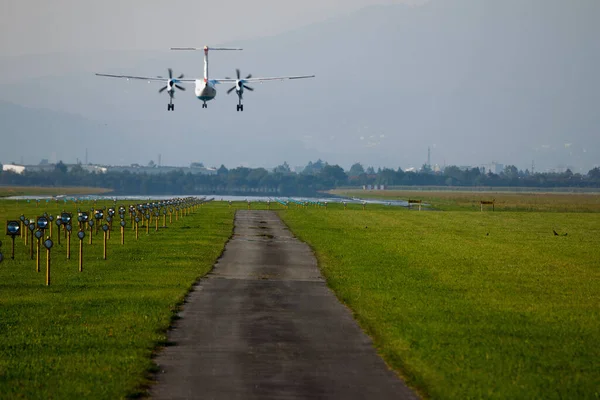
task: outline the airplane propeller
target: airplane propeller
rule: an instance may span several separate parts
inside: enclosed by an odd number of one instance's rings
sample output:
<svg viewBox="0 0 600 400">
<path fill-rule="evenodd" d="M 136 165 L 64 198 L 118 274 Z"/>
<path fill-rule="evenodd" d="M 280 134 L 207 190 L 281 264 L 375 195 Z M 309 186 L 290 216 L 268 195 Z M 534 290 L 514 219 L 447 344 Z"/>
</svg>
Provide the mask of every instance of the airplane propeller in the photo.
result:
<svg viewBox="0 0 600 400">
<path fill-rule="evenodd" d="M 253 74 L 248 74 L 245 79 L 241 79 L 241 74 L 239 69 L 236 69 L 236 73 L 237 77 L 235 85 L 228 90 L 226 94 L 230 94 L 235 89 L 237 93 L 241 100 L 244 89 L 246 89 L 250 91 L 251 91 L 255 90 L 253 88 L 246 85 L 245 80 L 251 78 Z M 228 79 L 232 79 L 230 78 L 225 78 Z"/>
<path fill-rule="evenodd" d="M 161 93 L 166 90 L 169 94 L 172 99 L 174 97 L 175 89 L 173 88 L 176 88 L 182 91 L 186 91 L 185 87 L 181 86 L 177 84 L 178 80 L 183 78 L 185 74 L 182 74 L 176 78 L 173 78 L 173 72 L 171 68 L 168 68 L 169 79 L 167 80 L 167 84 L 157 92 Z M 159 76 L 159 78 L 163 78 L 161 77 Z"/>
</svg>

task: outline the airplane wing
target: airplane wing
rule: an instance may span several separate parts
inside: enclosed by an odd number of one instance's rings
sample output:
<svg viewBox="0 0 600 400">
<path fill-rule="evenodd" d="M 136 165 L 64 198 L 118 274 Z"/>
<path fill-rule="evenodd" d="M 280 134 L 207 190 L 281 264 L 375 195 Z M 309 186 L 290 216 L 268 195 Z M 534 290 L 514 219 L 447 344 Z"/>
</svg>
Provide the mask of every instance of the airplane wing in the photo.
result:
<svg viewBox="0 0 600 400">
<path fill-rule="evenodd" d="M 278 80 L 280 81 L 297 79 L 314 78 L 316 75 L 303 75 L 299 76 L 292 76 L 270 77 L 259 77 L 255 78 L 239 79 L 246 83 L 258 82 Z M 234 83 L 238 80 L 230 78 L 225 78 L 223 79 L 211 79 L 211 82 L 216 83 Z"/>
<path fill-rule="evenodd" d="M 98 76 L 116 78 L 133 79 L 149 81 L 157 81 L 164 82 L 168 80 L 168 78 L 160 77 L 152 77 L 132 76 L 124 75 L 104 74 L 97 73 L 94 75 Z M 173 81 L 178 82 L 195 82 L 196 79 L 183 79 L 173 78 Z"/>
</svg>

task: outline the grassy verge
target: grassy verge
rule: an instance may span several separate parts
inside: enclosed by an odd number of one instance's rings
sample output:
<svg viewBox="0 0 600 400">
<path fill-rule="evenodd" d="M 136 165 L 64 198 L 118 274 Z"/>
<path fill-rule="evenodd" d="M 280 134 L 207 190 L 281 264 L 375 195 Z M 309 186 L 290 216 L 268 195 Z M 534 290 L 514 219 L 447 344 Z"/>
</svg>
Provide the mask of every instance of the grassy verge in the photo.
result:
<svg viewBox="0 0 600 400">
<path fill-rule="evenodd" d="M 367 199 L 402 200 L 415 199 L 429 204 L 435 209 L 449 211 L 480 211 L 480 200 L 487 201 L 495 200 L 495 211 L 530 211 L 553 212 L 600 212 L 600 193 L 525 193 L 461 191 L 399 191 L 395 190 L 377 191 L 349 190 L 331 190 L 331 194 L 349 197 L 357 197 Z M 487 211 L 492 206 L 484 206 Z"/>
<path fill-rule="evenodd" d="M 409 212 L 403 209 L 370 206 L 366 211 L 330 206 L 329 210 L 292 208 L 279 213 L 296 235 L 313 247 L 328 283 L 340 299 L 350 307 L 361 325 L 373 339 L 380 353 L 391 366 L 428 397 L 450 399 L 481 398 L 557 398 L 597 398 L 600 372 L 600 332 L 598 328 L 600 305 L 600 214 L 532 213 L 497 213 L 463 212 L 443 213 Z M 554 236 L 553 229 L 568 236 Z"/>
<path fill-rule="evenodd" d="M 127 227 L 125 245 L 121 247 L 119 231 L 114 232 L 109 242 L 107 261 L 102 259 L 102 234 L 95 235 L 93 246 L 85 239 L 83 273 L 78 272 L 78 241 L 73 235 L 72 260 L 66 260 L 66 245 L 64 239 L 52 249 L 52 286 L 45 287 L 45 252 L 42 258 L 42 272 L 35 272 L 35 261 L 30 260 L 28 250 L 17 237 L 16 260 L 10 260 L 10 238 L 3 238 L 4 262 L 0 263 L 0 398 L 48 398 L 65 399 L 98 398 L 113 399 L 142 394 L 153 366 L 151 357 L 155 348 L 166 340 L 166 331 L 176 310 L 194 281 L 211 269 L 232 231 L 233 211 L 223 204 L 209 203 L 192 215 L 179 220 L 155 233 L 152 225 L 148 236 L 143 229 L 137 242 L 131 227 Z M 63 205 L 50 203 L 45 209 L 4 201 L 0 203 L 0 220 L 17 218 L 21 213 L 33 217 L 45 211 L 55 215 Z M 83 204 L 80 208 L 89 208 L 91 204 Z"/>
<path fill-rule="evenodd" d="M 103 188 L 87 187 L 48 187 L 26 186 L 0 186 L 0 197 L 21 196 L 37 196 L 35 195 L 44 196 L 69 195 L 85 195 L 102 194 L 111 192 L 112 190 Z"/>
</svg>

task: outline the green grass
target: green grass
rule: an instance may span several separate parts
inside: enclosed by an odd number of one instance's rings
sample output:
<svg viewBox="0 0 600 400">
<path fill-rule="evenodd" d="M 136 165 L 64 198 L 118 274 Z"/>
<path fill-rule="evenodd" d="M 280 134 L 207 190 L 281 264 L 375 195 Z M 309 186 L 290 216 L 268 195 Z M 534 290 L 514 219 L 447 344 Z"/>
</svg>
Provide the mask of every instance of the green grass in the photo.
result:
<svg viewBox="0 0 600 400">
<path fill-rule="evenodd" d="M 338 204 L 327 209 L 291 209 L 279 213 L 296 235 L 313 247 L 328 283 L 340 299 L 351 308 L 362 327 L 373 339 L 378 350 L 390 366 L 403 376 L 426 397 L 441 399 L 492 398 L 505 399 L 582 399 L 600 397 L 600 351 L 600 214 L 567 213 L 411 212 L 398 208 L 368 206 L 365 212 L 357 204 L 344 211 Z M 553 229 L 568 236 L 554 236 Z"/>
<path fill-rule="evenodd" d="M 157 347 L 167 343 L 166 330 L 193 282 L 209 271 L 221 252 L 232 231 L 234 211 L 223 204 L 209 202 L 191 216 L 181 219 L 156 232 L 152 225 L 148 236 L 143 229 L 137 242 L 130 226 L 126 227 L 126 243 L 121 247 L 118 230 L 112 234 L 108 249 L 108 260 L 102 260 L 102 233 L 97 234 L 91 247 L 85 238 L 83 273 L 78 272 L 78 241 L 73 235 L 71 260 L 66 260 L 64 239 L 52 249 L 52 285 L 45 287 L 45 253 L 42 258 L 42 272 L 35 272 L 35 261 L 30 260 L 28 250 L 21 239 L 17 237 L 16 260 L 10 260 L 10 237 L 3 238 L 4 262 L 0 263 L 0 398 L 59 399 L 112 399 L 142 395 L 154 366 L 152 356 Z M 0 204 L 0 220 L 15 219 L 22 213 L 34 217 L 45 211 L 55 215 L 64 205 L 60 203 L 50 203 L 40 207 L 3 200 Z M 74 212 L 76 207 L 69 203 L 69 209 Z M 78 206 L 89 208 L 90 203 Z"/>
<path fill-rule="evenodd" d="M 420 200 L 428 204 L 434 209 L 448 211 L 480 211 L 480 200 L 487 201 L 495 200 L 495 211 L 529 211 L 552 212 L 600 212 L 600 193 L 556 193 L 488 191 L 462 191 L 396 190 L 374 191 L 352 190 L 331 190 L 330 194 L 368 199 L 399 200 L 407 200 L 411 199 Z M 485 205 L 483 210 L 491 210 L 491 206 Z"/>
<path fill-rule="evenodd" d="M 37 196 L 35 195 L 44 196 L 69 195 L 83 195 L 102 194 L 111 192 L 111 189 L 88 187 L 50 187 L 28 186 L 0 186 L 0 197 L 21 196 Z"/>
</svg>

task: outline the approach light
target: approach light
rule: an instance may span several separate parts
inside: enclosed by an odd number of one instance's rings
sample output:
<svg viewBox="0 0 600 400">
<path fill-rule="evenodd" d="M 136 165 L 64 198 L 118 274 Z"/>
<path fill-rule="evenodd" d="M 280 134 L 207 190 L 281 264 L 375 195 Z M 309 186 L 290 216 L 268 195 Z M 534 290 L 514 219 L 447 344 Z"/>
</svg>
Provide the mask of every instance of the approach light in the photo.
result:
<svg viewBox="0 0 600 400">
<path fill-rule="evenodd" d="M 20 223 L 21 222 L 12 220 L 13 221 L 7 221 L 7 235 L 12 236 L 18 236 L 20 233 Z"/>
<path fill-rule="evenodd" d="M 68 224 L 70 223 L 72 218 L 72 214 L 71 213 L 63 212 L 60 217 L 62 219 L 63 223 Z"/>
</svg>

